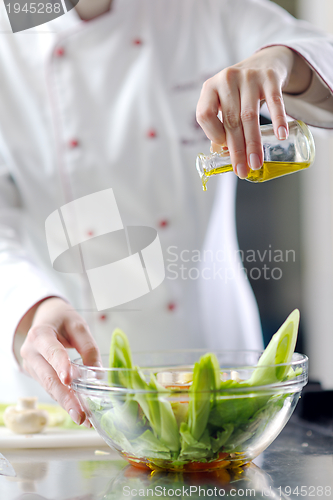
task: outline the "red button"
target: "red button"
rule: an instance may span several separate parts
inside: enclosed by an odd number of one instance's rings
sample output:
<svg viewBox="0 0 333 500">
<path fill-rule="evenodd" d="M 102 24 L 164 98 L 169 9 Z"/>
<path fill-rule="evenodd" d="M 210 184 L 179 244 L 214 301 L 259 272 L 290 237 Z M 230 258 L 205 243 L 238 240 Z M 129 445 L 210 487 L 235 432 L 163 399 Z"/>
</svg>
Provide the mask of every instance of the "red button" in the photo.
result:
<svg viewBox="0 0 333 500">
<path fill-rule="evenodd" d="M 55 54 L 57 57 L 61 57 L 64 56 L 65 53 L 65 49 L 62 47 L 57 47 L 55 50 Z"/>
<path fill-rule="evenodd" d="M 137 39 L 134 39 L 132 43 L 134 44 L 132 45 L 142 45 L 143 42 L 142 41 L 140 38 L 135 38 Z"/>
<path fill-rule="evenodd" d="M 176 304 L 174 302 L 170 302 L 167 307 L 169 311 L 174 311 L 176 307 Z"/>
<path fill-rule="evenodd" d="M 102 321 L 105 321 L 107 318 L 107 316 L 103 314 L 104 315 L 100 315 L 99 319 Z"/>
<path fill-rule="evenodd" d="M 79 141 L 76 139 L 72 139 L 69 141 L 69 145 L 71 148 L 75 148 L 79 146 Z"/>
<path fill-rule="evenodd" d="M 147 137 L 151 138 L 155 138 L 157 135 L 156 131 L 154 129 L 150 129 L 149 131 L 148 129 L 147 136 Z"/>
<path fill-rule="evenodd" d="M 159 227 L 164 228 L 168 226 L 169 222 L 168 220 L 164 219 L 160 221 L 159 222 Z"/>
<path fill-rule="evenodd" d="M 88 236 L 93 236 L 94 234 L 95 233 L 91 230 L 87 231 L 87 233 Z"/>
</svg>

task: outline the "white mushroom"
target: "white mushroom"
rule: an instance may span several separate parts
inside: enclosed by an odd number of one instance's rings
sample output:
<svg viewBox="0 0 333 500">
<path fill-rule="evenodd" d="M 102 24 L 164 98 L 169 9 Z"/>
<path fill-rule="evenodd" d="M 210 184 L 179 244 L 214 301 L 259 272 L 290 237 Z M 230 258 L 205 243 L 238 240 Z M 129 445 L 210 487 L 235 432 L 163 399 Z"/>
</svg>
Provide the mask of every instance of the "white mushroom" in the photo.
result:
<svg viewBox="0 0 333 500">
<path fill-rule="evenodd" d="M 17 405 L 7 407 L 3 415 L 3 419 L 6 426 L 15 433 L 22 434 L 29 434 L 41 432 L 48 422 L 48 413 L 44 410 L 37 409 L 37 397 L 29 397 L 27 398 L 19 398 Z"/>
</svg>

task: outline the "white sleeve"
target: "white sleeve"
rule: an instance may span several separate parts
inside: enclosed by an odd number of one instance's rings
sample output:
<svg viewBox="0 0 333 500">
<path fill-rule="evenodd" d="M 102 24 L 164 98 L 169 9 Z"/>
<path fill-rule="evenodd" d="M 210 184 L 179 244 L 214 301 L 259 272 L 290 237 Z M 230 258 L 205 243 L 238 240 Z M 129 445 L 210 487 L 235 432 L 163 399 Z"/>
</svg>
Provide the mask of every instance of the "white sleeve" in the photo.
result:
<svg viewBox="0 0 333 500">
<path fill-rule="evenodd" d="M 0 312 L 0 325 L 1 347 L 8 356 L 13 356 L 13 346 L 14 334 L 21 319 L 36 303 L 50 296 L 63 296 L 59 291 L 41 272 L 30 257 L 22 239 L 22 226 L 24 222 L 24 213 L 21 207 L 19 194 L 7 168 L 4 164 L 0 164 Z"/>
<path fill-rule="evenodd" d="M 263 48 L 276 45 L 283 45 L 293 50 L 303 57 L 314 73 L 313 86 L 309 92 L 295 96 L 288 94 L 284 94 L 286 110 L 289 115 L 297 119 L 301 119 L 310 125 L 327 128 L 333 128 L 333 36 L 324 33 L 305 21 L 297 20 L 283 9 L 268 0 L 227 0 L 225 16 L 228 20 L 227 30 L 231 30 L 228 36 L 231 44 L 235 62 L 245 59 L 257 51 Z M 315 98 L 318 92 L 319 98 Z"/>
</svg>

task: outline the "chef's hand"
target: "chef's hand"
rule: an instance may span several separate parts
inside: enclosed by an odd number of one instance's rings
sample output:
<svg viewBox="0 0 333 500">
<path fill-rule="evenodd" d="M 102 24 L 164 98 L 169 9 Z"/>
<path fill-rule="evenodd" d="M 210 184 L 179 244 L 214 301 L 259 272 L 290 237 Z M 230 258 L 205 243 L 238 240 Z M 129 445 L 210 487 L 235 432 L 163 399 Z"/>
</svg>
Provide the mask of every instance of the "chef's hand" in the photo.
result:
<svg viewBox="0 0 333 500">
<path fill-rule="evenodd" d="M 234 171 L 241 179 L 247 177 L 250 167 L 254 170 L 261 168 L 263 161 L 263 152 L 260 133 L 259 114 L 261 102 L 266 101 L 271 117 L 276 137 L 282 140 L 288 137 L 288 128 L 282 92 L 297 94 L 304 92 L 311 83 L 312 71 L 303 58 L 293 51 L 283 46 L 273 46 L 261 50 L 245 60 L 223 70 L 204 83 L 197 106 L 197 120 L 212 143 L 212 150 L 218 153 L 223 145 L 228 145 Z M 222 122 L 217 118 L 220 111 Z"/>
<path fill-rule="evenodd" d="M 28 332 L 20 351 L 23 361 L 23 369 L 42 385 L 45 390 L 69 413 L 74 422 L 91 426 L 87 418 L 85 422 L 86 416 L 73 392 L 68 386 L 71 381 L 71 366 L 66 348 L 75 348 L 81 356 L 84 364 L 94 366 L 102 366 L 98 348 L 83 318 L 66 302 L 60 298 L 52 297 L 40 303 L 35 311 L 31 327 Z"/>
</svg>

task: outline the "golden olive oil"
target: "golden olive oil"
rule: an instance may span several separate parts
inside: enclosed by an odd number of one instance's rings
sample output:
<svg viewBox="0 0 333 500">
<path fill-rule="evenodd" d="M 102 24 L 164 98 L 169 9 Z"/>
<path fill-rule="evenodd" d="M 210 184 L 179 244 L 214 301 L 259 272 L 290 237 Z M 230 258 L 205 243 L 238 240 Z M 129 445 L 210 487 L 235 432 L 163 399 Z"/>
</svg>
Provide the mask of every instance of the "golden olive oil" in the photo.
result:
<svg viewBox="0 0 333 500">
<path fill-rule="evenodd" d="M 263 166 L 258 170 L 250 170 L 250 171 L 246 179 L 251 182 L 256 183 L 264 182 L 272 179 L 286 175 L 308 168 L 312 162 L 270 162 L 268 161 L 263 163 Z M 233 169 L 231 164 L 226 165 L 209 170 L 204 169 L 204 173 L 201 178 L 204 191 L 208 190 L 207 189 L 206 184 L 210 176 L 232 171 Z"/>
</svg>

